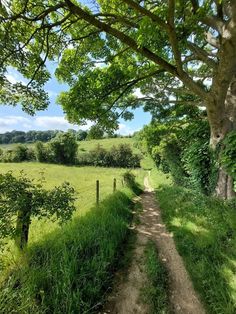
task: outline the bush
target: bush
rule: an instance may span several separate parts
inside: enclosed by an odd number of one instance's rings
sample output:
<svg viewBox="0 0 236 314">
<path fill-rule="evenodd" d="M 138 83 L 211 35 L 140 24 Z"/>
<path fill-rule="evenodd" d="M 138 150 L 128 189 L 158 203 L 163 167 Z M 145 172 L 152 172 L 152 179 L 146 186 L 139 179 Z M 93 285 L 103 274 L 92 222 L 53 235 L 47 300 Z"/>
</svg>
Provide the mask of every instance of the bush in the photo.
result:
<svg viewBox="0 0 236 314">
<path fill-rule="evenodd" d="M 49 142 L 48 147 L 51 152 L 53 157 L 53 161 L 56 163 L 65 164 L 75 164 L 78 147 L 78 146 L 75 135 L 71 132 L 66 132 L 68 133 L 58 133 L 56 137 Z"/>
<path fill-rule="evenodd" d="M 66 132 L 68 133 L 58 133 L 55 138 L 52 139 L 49 143 L 45 144 L 41 142 L 37 142 L 35 146 L 35 153 L 37 161 L 42 162 L 49 162 L 63 164 L 75 164 L 76 162 L 76 158 L 78 147 L 78 146 L 75 135 L 71 132 Z"/>
<path fill-rule="evenodd" d="M 11 172 L 4 174 L 0 174 L 0 239 L 4 238 L 8 236 L 15 238 L 17 246 L 22 249 L 28 243 L 28 235 L 32 217 L 36 217 L 39 219 L 43 217 L 49 218 L 53 216 L 63 222 L 71 218 L 72 214 L 75 209 L 74 204 L 74 190 L 67 182 L 63 183 L 60 187 L 56 187 L 49 191 L 44 189 L 41 182 L 34 183 L 34 181 L 26 176 L 22 173 L 19 177 L 14 177 Z M 15 221 L 15 216 L 17 216 L 16 224 Z"/>
<path fill-rule="evenodd" d="M 220 154 L 220 161 L 222 165 L 229 175 L 232 176 L 233 180 L 234 180 L 235 190 L 236 192 L 236 131 L 232 131 L 227 135 L 222 144 L 222 150 Z"/>
<path fill-rule="evenodd" d="M 211 151 L 209 145 L 210 131 L 208 122 L 205 120 L 200 120 L 193 122 L 189 122 L 182 126 L 178 125 L 177 123 L 172 125 L 168 123 L 160 125 L 152 125 L 146 130 L 147 142 L 152 156 L 157 166 L 166 173 L 170 172 L 176 184 L 193 188 L 206 194 L 210 194 L 214 190 L 216 183 L 216 166 L 215 157 Z"/>
<path fill-rule="evenodd" d="M 37 143 L 36 141 L 35 148 L 35 152 L 36 160 L 40 162 L 48 162 L 50 160 L 48 151 L 47 146 L 40 141 L 38 141 Z"/>
<path fill-rule="evenodd" d="M 0 160 L 3 162 L 21 162 L 26 161 L 35 160 L 35 154 L 33 150 L 33 149 L 27 147 L 27 146 L 19 144 L 20 145 L 17 145 L 15 149 L 8 150 L 2 151 L 2 153 L 0 155 Z"/>
<path fill-rule="evenodd" d="M 77 157 L 77 163 L 81 165 L 88 165 L 108 167 L 118 167 L 131 168 L 140 167 L 141 156 L 133 153 L 130 145 L 126 144 L 121 144 L 117 146 L 113 146 L 110 150 L 106 150 L 99 145 L 96 146 L 96 148 L 85 154 L 79 154 Z"/>
</svg>

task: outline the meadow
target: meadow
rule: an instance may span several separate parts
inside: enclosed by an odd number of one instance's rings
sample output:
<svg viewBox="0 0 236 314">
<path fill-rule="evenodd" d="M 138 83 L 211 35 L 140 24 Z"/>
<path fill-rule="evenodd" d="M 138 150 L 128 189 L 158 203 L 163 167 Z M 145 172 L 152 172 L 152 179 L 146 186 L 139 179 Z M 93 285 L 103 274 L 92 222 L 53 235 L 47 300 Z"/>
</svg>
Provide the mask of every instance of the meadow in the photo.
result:
<svg viewBox="0 0 236 314">
<path fill-rule="evenodd" d="M 134 147 L 134 142 L 133 138 L 105 138 L 101 139 L 96 139 L 90 140 L 78 141 L 79 149 L 78 147 L 78 152 L 80 153 L 87 152 L 93 149 L 98 145 L 106 149 L 110 149 L 113 145 L 125 144 L 129 144 L 133 149 L 133 150 L 136 154 L 140 151 L 138 149 Z M 15 143 L 13 144 L 0 144 L 0 148 L 3 149 L 11 149 L 15 148 L 19 144 Z M 19 145 L 25 145 L 31 147 L 32 147 L 36 144 L 34 143 L 27 143 L 23 144 Z"/>
<path fill-rule="evenodd" d="M 145 173 L 141 168 L 131 170 L 135 177 L 137 183 L 129 185 L 123 183 L 123 176 L 127 169 L 119 168 L 86 167 L 70 166 L 33 162 L 23 162 L 19 163 L 0 163 L 0 173 L 11 171 L 16 177 L 22 171 L 36 182 L 43 179 L 43 185 L 46 189 L 50 189 L 66 181 L 70 183 L 75 189 L 77 198 L 76 203 L 76 211 L 71 221 L 60 227 L 57 222 L 46 219 L 38 220 L 34 218 L 30 226 L 28 247 L 23 254 L 16 249 L 13 241 L 9 240 L 1 259 L 3 268 L 0 281 L 3 286 L 0 295 L 0 312 L 15 312 L 26 313 L 30 312 L 35 313 L 58 313 L 62 310 L 66 313 L 80 313 L 97 311 L 94 305 L 101 300 L 112 278 L 112 274 L 117 266 L 123 246 L 129 232 L 128 226 L 132 218 L 132 199 L 135 194 L 134 191 L 140 191 Z M 132 145 L 132 140 L 128 139 L 107 139 L 98 141 L 80 142 L 79 150 L 85 152 L 95 148 L 98 144 L 106 148 L 111 148 L 112 145 L 127 142 Z M 96 204 L 96 180 L 100 181 L 100 199 L 99 208 Z M 113 193 L 113 181 L 116 177 L 117 191 Z"/>
</svg>

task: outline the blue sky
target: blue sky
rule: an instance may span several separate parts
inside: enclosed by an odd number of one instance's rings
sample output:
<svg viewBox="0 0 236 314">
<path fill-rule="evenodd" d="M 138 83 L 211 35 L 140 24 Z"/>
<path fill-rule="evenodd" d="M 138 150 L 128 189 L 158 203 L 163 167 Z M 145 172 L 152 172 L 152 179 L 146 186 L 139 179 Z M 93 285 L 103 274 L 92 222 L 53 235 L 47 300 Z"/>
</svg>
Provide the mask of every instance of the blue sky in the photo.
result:
<svg viewBox="0 0 236 314">
<path fill-rule="evenodd" d="M 62 109 L 59 105 L 56 104 L 56 96 L 62 91 L 67 89 L 66 85 L 60 84 L 52 74 L 52 78 L 45 86 L 50 98 L 50 104 L 47 110 L 37 112 L 33 117 L 23 112 L 20 106 L 15 107 L 4 105 L 0 105 L 0 133 L 15 130 L 21 130 L 25 131 L 32 130 L 43 130 L 54 129 L 67 130 L 68 128 L 79 129 L 87 129 L 91 126 L 91 122 L 88 121 L 88 125 L 79 126 L 70 124 L 66 119 Z M 125 135 L 131 134 L 136 131 L 141 129 L 144 125 L 149 123 L 151 119 L 150 113 L 143 112 L 142 108 L 134 110 L 134 119 L 131 121 L 125 121 L 121 119 L 119 122 L 119 128 L 118 133 Z M 7 77 L 13 83 L 20 80 L 24 80 L 18 73 L 11 69 L 10 68 Z"/>
<path fill-rule="evenodd" d="M 56 65 L 55 63 L 49 62 L 48 67 L 51 73 L 52 79 L 46 84 L 45 88 L 48 92 L 50 99 L 50 104 L 47 110 L 37 112 L 35 116 L 30 116 L 21 110 L 20 106 L 14 107 L 0 105 L 0 133 L 15 130 L 21 130 L 25 131 L 32 130 L 45 130 L 54 129 L 67 130 L 68 128 L 81 129 L 88 129 L 91 125 L 91 121 L 86 125 L 81 126 L 75 125 L 71 125 L 66 119 L 62 109 L 59 105 L 56 104 L 56 96 L 62 91 L 67 89 L 66 85 L 60 84 L 53 75 L 53 71 Z M 143 111 L 142 108 L 134 110 L 134 119 L 130 121 L 119 120 L 119 128 L 118 133 L 125 135 L 131 134 L 140 129 L 151 121 L 151 115 Z M 25 80 L 15 71 L 9 68 L 8 79 L 13 83 L 20 80 L 23 81 Z M 97 10 L 97 8 L 92 0 L 81 0 L 80 2 L 89 6 L 93 10 Z"/>
</svg>

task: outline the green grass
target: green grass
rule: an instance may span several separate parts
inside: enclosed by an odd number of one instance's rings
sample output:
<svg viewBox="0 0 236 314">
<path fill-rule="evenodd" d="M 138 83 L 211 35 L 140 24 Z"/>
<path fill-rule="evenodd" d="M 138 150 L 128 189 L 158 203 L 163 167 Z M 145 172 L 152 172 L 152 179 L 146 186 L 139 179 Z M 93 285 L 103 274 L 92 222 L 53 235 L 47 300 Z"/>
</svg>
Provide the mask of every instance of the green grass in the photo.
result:
<svg viewBox="0 0 236 314">
<path fill-rule="evenodd" d="M 96 192 L 95 188 L 96 180 L 100 180 L 100 199 L 103 200 L 113 192 L 113 179 L 117 178 L 117 188 L 118 190 L 122 189 L 122 178 L 127 169 L 115 168 L 83 167 L 68 166 L 47 164 L 28 162 L 23 163 L 0 163 L 0 172 L 3 173 L 10 171 L 17 175 L 22 170 L 30 177 L 36 180 L 40 178 L 43 171 L 45 179 L 44 186 L 49 189 L 61 184 L 62 182 L 67 181 L 75 188 L 77 195 L 76 206 L 77 210 L 74 215 L 74 217 L 84 215 L 95 204 L 96 198 Z M 41 220 L 33 219 L 30 227 L 29 238 L 29 245 L 36 243 L 43 238 L 46 237 L 49 232 L 60 228 L 57 223 L 50 220 Z M 18 257 L 18 255 L 13 241 L 8 241 L 7 249 L 1 257 L 0 261 L 2 261 L 6 268 L 12 267 L 12 265 Z M 137 181 L 142 184 L 144 174 L 141 169 L 131 171 L 136 175 Z"/>
<path fill-rule="evenodd" d="M 114 145 L 116 146 L 120 144 L 129 144 L 135 153 L 137 153 L 140 151 L 135 147 L 134 146 L 134 140 L 131 138 L 110 138 L 106 139 L 94 140 L 82 141 L 78 142 L 79 146 L 79 153 L 87 152 L 95 148 L 96 148 L 97 145 L 99 145 L 105 149 L 109 150 Z"/>
<path fill-rule="evenodd" d="M 77 217 L 70 223 L 59 230 L 54 231 L 45 238 L 29 247 L 24 256 L 14 268 L 0 291 L 0 313 L 76 313 L 94 313 L 102 302 L 106 291 L 111 283 L 112 277 L 117 265 L 122 248 L 129 232 L 128 225 L 132 219 L 132 215 L 130 206 L 133 195 L 130 190 L 126 189 L 116 192 L 101 203 L 99 208 L 95 208 L 82 217 Z"/>
<path fill-rule="evenodd" d="M 142 168 L 149 177 L 150 183 L 152 187 L 152 188 L 156 189 L 160 187 L 160 186 L 164 184 L 168 185 L 172 184 L 172 180 L 170 175 L 169 174 L 165 174 L 157 168 L 153 160 L 150 155 L 146 154 L 144 157 L 141 161 L 141 166 Z"/>
<path fill-rule="evenodd" d="M 160 260 L 157 252 L 155 244 L 151 241 L 149 241 L 145 249 L 144 264 L 147 275 L 148 281 L 143 291 L 144 301 L 149 304 L 150 308 L 150 314 L 167 314 L 171 313 L 169 304 L 168 295 L 168 277 L 167 272 L 164 266 Z"/>
<path fill-rule="evenodd" d="M 80 142 L 78 142 L 79 148 L 80 149 L 78 149 L 80 153 L 87 152 L 95 148 L 98 144 L 102 146 L 102 147 L 106 149 L 110 149 L 113 145 L 126 144 L 128 144 L 133 148 L 134 152 L 138 153 L 139 151 L 138 149 L 134 147 L 134 142 L 133 138 L 104 138 L 106 139 L 78 141 Z M 18 145 L 20 144 L 0 144 L 0 148 L 5 149 L 13 149 Z M 34 143 L 25 143 L 24 145 L 32 147 L 34 146 Z"/>
<path fill-rule="evenodd" d="M 206 306 L 208 313 L 223 314 L 231 314 L 236 313 L 236 215 L 235 206 L 230 206 L 222 201 L 202 195 L 197 193 L 180 187 L 172 186 L 166 186 L 157 190 L 157 195 L 163 215 L 163 218 L 168 228 L 173 234 L 179 252 L 183 258 L 187 269 L 192 279 L 194 285 Z"/>
</svg>

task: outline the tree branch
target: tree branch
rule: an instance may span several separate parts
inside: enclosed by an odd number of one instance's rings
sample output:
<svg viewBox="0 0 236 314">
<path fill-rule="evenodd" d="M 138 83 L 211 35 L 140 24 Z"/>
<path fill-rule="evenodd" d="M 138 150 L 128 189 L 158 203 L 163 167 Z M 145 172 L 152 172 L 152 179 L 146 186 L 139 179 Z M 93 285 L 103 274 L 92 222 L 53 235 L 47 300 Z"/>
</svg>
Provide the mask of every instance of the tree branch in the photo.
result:
<svg viewBox="0 0 236 314">
<path fill-rule="evenodd" d="M 160 18 L 155 14 L 143 7 L 139 4 L 136 2 L 132 0 L 121 0 L 125 3 L 130 7 L 134 9 L 137 12 L 142 14 L 143 15 L 148 17 L 154 22 L 161 26 L 162 28 L 167 29 L 167 24 Z"/>
</svg>

